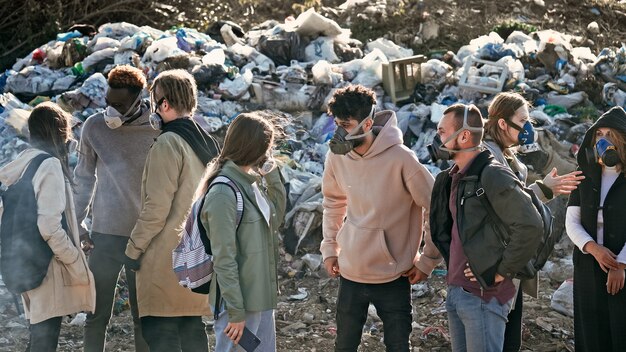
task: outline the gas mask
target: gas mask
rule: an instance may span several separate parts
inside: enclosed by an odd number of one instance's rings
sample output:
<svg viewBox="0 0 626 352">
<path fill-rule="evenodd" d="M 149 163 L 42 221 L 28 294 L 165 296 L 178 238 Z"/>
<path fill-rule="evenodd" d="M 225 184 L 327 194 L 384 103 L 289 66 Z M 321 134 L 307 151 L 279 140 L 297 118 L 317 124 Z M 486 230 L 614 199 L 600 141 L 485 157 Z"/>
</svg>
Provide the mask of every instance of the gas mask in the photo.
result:
<svg viewBox="0 0 626 352">
<path fill-rule="evenodd" d="M 351 132 L 347 132 L 343 127 L 338 126 L 333 136 L 329 142 L 329 146 L 331 151 L 335 154 L 344 155 L 348 153 L 356 147 L 355 140 L 362 138 L 373 132 L 371 130 L 363 134 L 354 135 L 359 131 L 366 121 L 374 118 L 375 104 L 372 108 L 369 116 L 361 121 Z"/>
<path fill-rule="evenodd" d="M 540 146 L 537 142 L 537 135 L 535 129 L 530 121 L 526 121 L 521 128 L 511 122 L 505 120 L 506 123 L 511 127 L 519 131 L 518 138 L 518 151 L 524 154 L 534 152 L 541 150 Z"/>
<path fill-rule="evenodd" d="M 599 164 L 609 167 L 615 167 L 619 162 L 619 156 L 615 146 L 608 140 L 604 138 L 600 138 L 596 143 L 594 148 L 596 159 Z"/>
<path fill-rule="evenodd" d="M 140 111 L 141 107 L 140 101 L 141 99 L 141 91 L 137 96 L 135 100 L 131 105 L 129 109 L 122 115 L 118 110 L 111 106 L 107 107 L 104 113 L 104 119 L 106 124 L 109 128 L 114 129 L 118 128 L 124 124 L 128 119 L 135 115 Z"/>
<path fill-rule="evenodd" d="M 163 125 L 163 120 L 161 116 L 158 111 L 159 108 L 165 99 L 165 97 L 162 97 L 156 104 L 152 113 L 150 114 L 149 119 L 150 126 L 155 130 L 159 131 L 162 129 Z"/>
<path fill-rule="evenodd" d="M 444 141 L 443 142 L 438 134 L 435 135 L 431 144 L 427 146 L 428 151 L 433 162 L 438 160 L 447 161 L 453 159 L 453 153 L 474 151 L 480 149 L 480 146 L 471 147 L 457 150 L 446 148 L 445 144 L 456 138 L 461 133 L 465 130 L 469 130 L 471 132 L 480 132 L 484 129 L 481 127 L 472 127 L 467 124 L 468 116 L 469 106 L 466 106 L 464 112 L 463 124 L 461 128 L 453 133 L 453 134 Z"/>
</svg>

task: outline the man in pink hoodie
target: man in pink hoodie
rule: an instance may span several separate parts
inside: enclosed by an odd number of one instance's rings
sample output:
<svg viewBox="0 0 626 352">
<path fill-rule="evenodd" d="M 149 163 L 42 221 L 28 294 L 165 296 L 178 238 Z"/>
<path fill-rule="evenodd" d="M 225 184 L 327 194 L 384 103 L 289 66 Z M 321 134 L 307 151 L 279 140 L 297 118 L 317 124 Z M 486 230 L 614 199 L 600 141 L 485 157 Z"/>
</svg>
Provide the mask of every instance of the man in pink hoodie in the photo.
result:
<svg viewBox="0 0 626 352">
<path fill-rule="evenodd" d="M 393 110 L 375 113 L 376 93 L 362 86 L 350 86 L 336 91 L 329 103 L 329 113 L 334 117 L 337 129 L 330 143 L 331 152 L 327 155 L 322 185 L 323 201 L 323 239 L 321 247 L 325 268 L 331 277 L 340 277 L 337 305 L 337 335 L 334 351 L 357 351 L 369 304 L 373 304 L 384 325 L 384 341 L 387 351 L 409 351 L 409 336 L 411 332 L 412 314 L 410 284 L 425 279 L 442 259 L 432 242 L 427 224 L 431 194 L 434 178 L 418 160 L 414 152 L 403 145 L 402 135 Z M 418 254 L 423 234 L 425 242 L 424 254 Z"/>
</svg>

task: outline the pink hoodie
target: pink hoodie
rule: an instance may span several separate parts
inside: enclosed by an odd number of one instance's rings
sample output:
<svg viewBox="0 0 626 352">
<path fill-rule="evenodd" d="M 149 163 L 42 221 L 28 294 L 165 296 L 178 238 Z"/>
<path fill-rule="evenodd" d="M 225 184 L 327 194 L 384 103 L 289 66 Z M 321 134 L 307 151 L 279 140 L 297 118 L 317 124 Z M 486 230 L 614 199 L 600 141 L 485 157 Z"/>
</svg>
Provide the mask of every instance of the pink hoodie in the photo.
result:
<svg viewBox="0 0 626 352">
<path fill-rule="evenodd" d="M 415 265 L 424 273 L 430 274 L 435 266 L 441 261 L 441 257 L 431 240 L 427 221 L 434 178 L 418 160 L 414 152 L 403 145 L 402 134 L 398 126 L 394 111 L 383 111 L 375 115 L 374 132 L 377 136 L 369 150 L 362 157 L 353 151 L 343 156 L 329 153 L 326 160 L 322 186 L 323 199 L 323 240 L 320 247 L 324 259 L 337 256 L 341 276 L 352 281 L 364 283 L 384 283 L 394 280 Z M 424 255 L 419 256 L 418 249 L 422 239 L 422 233 L 425 233 Z"/>
</svg>

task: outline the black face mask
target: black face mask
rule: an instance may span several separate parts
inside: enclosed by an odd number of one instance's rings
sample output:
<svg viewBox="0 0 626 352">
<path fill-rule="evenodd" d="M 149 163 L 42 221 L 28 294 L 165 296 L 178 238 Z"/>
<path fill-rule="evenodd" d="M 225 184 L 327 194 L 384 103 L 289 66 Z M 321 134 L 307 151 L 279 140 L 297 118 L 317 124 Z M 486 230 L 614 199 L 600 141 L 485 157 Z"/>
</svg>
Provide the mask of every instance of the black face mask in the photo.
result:
<svg viewBox="0 0 626 352">
<path fill-rule="evenodd" d="M 434 162 L 438 160 L 447 161 L 452 159 L 453 154 L 447 150 L 441 149 L 443 146 L 443 142 L 441 141 L 441 137 L 436 133 L 431 144 L 426 146 L 432 161 Z"/>
<path fill-rule="evenodd" d="M 371 114 L 357 125 L 350 134 L 345 128 L 339 126 L 337 127 L 333 136 L 329 142 L 330 151 L 341 156 L 346 154 L 363 143 L 365 137 L 372 132 L 371 130 L 365 133 L 362 128 L 366 121 L 373 117 L 375 107 L 373 105 Z"/>
<path fill-rule="evenodd" d="M 465 130 L 469 130 L 471 132 L 480 132 L 484 129 L 481 127 L 470 127 L 467 122 L 469 106 L 465 106 L 463 126 L 444 141 L 443 142 L 438 134 L 434 135 L 433 141 L 427 148 L 433 162 L 439 160 L 446 161 L 451 160 L 456 153 L 461 152 L 468 152 L 480 149 L 480 146 L 461 149 L 456 149 L 456 142 L 453 150 L 444 146 L 444 145 L 454 139 Z"/>
</svg>

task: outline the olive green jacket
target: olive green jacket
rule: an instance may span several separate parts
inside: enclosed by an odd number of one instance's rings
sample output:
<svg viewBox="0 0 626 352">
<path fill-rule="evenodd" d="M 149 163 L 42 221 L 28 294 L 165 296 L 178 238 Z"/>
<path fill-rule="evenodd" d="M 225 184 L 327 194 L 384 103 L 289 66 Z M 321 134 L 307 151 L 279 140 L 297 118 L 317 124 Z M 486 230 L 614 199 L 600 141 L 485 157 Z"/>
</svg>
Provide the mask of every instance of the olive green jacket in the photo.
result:
<svg viewBox="0 0 626 352">
<path fill-rule="evenodd" d="M 211 187 L 205 198 L 205 202 L 201 214 L 201 220 L 209 237 L 214 258 L 214 274 L 210 291 L 210 303 L 215 310 L 216 304 L 216 284 L 219 285 L 220 292 L 231 322 L 245 321 L 245 311 L 265 311 L 276 307 L 278 286 L 277 277 L 278 250 L 279 246 L 278 230 L 284 219 L 286 204 L 286 193 L 278 167 L 264 177 L 267 189 L 263 190 L 261 179 L 246 173 L 230 160 L 224 166 L 220 174 L 229 178 L 236 183 L 243 196 L 244 209 L 242 219 L 238 229 L 236 217 L 236 199 L 233 191 L 228 185 L 218 184 Z M 270 220 L 268 225 L 257 203 L 252 184 L 256 181 L 270 206 Z"/>
</svg>

